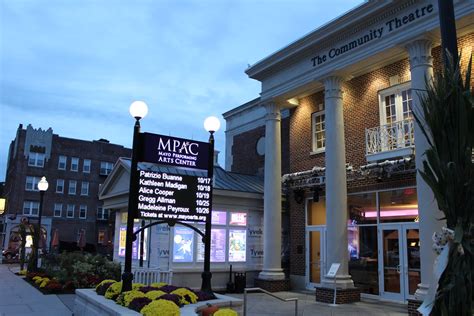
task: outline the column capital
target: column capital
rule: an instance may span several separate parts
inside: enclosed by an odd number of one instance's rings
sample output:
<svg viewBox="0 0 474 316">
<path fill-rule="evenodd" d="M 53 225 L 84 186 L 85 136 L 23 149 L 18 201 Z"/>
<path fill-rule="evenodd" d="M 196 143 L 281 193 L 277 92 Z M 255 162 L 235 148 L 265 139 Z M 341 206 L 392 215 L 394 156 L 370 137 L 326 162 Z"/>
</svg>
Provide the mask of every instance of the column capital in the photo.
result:
<svg viewBox="0 0 474 316">
<path fill-rule="evenodd" d="M 405 45 L 410 57 L 410 63 L 411 69 L 413 69 L 420 66 L 431 67 L 433 66 L 433 58 L 431 54 L 432 46 L 432 41 L 428 39 L 424 38 L 413 40 L 413 41 Z"/>
<path fill-rule="evenodd" d="M 280 121 L 281 119 L 280 106 L 278 105 L 274 102 L 268 102 L 265 104 L 265 108 L 266 112 L 265 119 L 266 121 L 271 120 L 276 120 Z"/>
<path fill-rule="evenodd" d="M 331 76 L 324 78 L 322 81 L 325 87 L 325 98 L 341 98 L 342 100 L 343 94 L 342 85 L 344 81 L 345 81 L 343 77 L 339 76 Z"/>
</svg>

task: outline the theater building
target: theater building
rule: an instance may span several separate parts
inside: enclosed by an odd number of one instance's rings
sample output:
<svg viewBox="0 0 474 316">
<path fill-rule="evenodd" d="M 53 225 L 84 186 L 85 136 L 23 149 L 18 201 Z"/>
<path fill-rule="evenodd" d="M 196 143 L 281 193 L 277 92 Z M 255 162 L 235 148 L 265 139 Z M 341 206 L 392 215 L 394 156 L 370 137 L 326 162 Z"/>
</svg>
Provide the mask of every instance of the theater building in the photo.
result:
<svg viewBox="0 0 474 316">
<path fill-rule="evenodd" d="M 417 173 L 428 145 L 413 117 L 413 111 L 419 111 L 420 99 L 425 92 L 425 85 L 442 66 L 437 1 L 368 1 L 258 62 L 246 70 L 249 77 L 262 82 L 260 97 L 225 113 L 226 123 L 226 170 L 264 174 L 264 254 L 263 267 L 256 282 L 273 289 L 286 288 L 290 282 L 293 289 L 316 289 L 316 300 L 332 302 L 334 284 L 337 288 L 338 304 L 359 299 L 359 294 L 404 302 L 423 298 L 431 282 L 432 269 L 435 256 L 431 248 L 433 232 L 440 230 L 443 224 L 431 191 Z M 474 2 L 467 0 L 454 1 L 459 51 L 463 52 L 461 63 L 465 70 L 474 44 Z M 289 280 L 285 277 L 280 264 L 282 244 L 280 238 L 282 214 L 286 211 L 289 215 L 290 239 L 290 265 Z M 334 263 L 340 265 L 334 278 L 327 274 Z M 287 201 L 282 205 L 282 191 Z"/>
</svg>

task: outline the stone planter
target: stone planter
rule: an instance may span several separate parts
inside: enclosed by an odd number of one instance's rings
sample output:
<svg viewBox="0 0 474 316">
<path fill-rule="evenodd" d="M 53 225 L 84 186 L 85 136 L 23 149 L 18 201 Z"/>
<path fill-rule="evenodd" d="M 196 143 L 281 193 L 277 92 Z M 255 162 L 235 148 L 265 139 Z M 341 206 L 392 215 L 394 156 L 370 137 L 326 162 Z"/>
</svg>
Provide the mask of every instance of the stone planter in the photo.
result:
<svg viewBox="0 0 474 316">
<path fill-rule="evenodd" d="M 76 294 L 75 305 L 73 310 L 74 316 L 138 316 L 140 314 L 132 310 L 116 304 L 115 301 L 107 299 L 103 296 L 97 295 L 94 289 L 77 289 Z M 215 294 L 218 299 L 205 301 L 194 304 L 186 305 L 180 309 L 182 316 L 193 316 L 198 315 L 199 310 L 203 309 L 209 304 L 215 305 L 221 307 L 242 308 L 243 300 L 219 294 Z"/>
</svg>

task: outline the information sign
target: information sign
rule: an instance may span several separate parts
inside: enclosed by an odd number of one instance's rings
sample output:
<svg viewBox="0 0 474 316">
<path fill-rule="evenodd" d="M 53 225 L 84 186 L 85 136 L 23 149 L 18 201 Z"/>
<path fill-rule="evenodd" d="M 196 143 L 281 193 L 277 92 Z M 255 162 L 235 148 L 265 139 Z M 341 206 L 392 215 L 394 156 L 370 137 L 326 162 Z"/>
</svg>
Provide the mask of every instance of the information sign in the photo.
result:
<svg viewBox="0 0 474 316">
<path fill-rule="evenodd" d="M 210 213 L 211 183 L 211 178 L 171 174 L 163 172 L 156 172 L 140 170 L 139 175 L 138 198 L 138 218 L 153 219 L 205 222 Z"/>
<path fill-rule="evenodd" d="M 208 170 L 209 164 L 209 143 L 155 134 L 147 133 L 141 133 L 140 136 L 142 150 L 140 154 L 139 161 L 141 161 L 153 163 L 195 169 Z"/>
<path fill-rule="evenodd" d="M 340 266 L 340 263 L 332 263 L 332 264 L 329 271 L 328 270 L 327 277 L 335 277 Z"/>
</svg>

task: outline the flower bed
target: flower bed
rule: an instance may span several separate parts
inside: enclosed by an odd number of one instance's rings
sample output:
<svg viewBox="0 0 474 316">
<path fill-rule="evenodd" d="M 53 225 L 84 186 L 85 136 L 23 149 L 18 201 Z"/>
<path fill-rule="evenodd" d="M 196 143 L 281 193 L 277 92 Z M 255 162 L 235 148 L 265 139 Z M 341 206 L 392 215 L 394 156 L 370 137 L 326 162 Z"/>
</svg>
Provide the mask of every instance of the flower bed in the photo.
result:
<svg viewBox="0 0 474 316">
<path fill-rule="evenodd" d="M 180 288 L 162 283 L 152 283 L 149 287 L 138 283 L 132 284 L 132 290 L 121 293 L 122 286 L 122 282 L 116 282 L 112 280 L 105 280 L 96 286 L 96 293 L 99 295 L 104 295 L 105 298 L 112 300 L 123 307 L 127 307 L 146 316 L 153 316 L 157 315 L 164 316 L 174 316 L 181 315 L 181 307 L 215 299 L 213 295 L 207 294 L 201 291 L 194 291 L 188 288 Z M 220 311 L 221 316 L 237 316 L 237 313 L 229 309 Z"/>
</svg>

